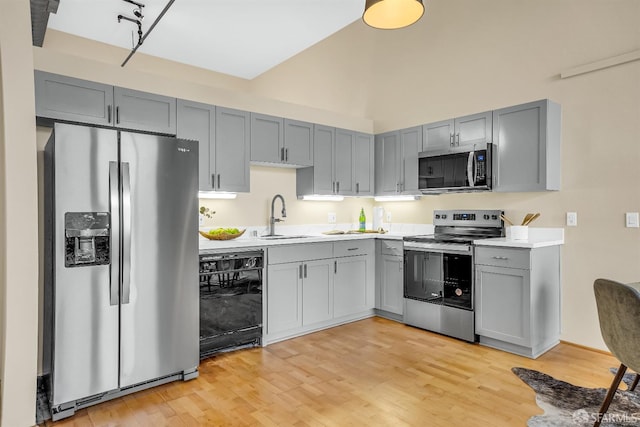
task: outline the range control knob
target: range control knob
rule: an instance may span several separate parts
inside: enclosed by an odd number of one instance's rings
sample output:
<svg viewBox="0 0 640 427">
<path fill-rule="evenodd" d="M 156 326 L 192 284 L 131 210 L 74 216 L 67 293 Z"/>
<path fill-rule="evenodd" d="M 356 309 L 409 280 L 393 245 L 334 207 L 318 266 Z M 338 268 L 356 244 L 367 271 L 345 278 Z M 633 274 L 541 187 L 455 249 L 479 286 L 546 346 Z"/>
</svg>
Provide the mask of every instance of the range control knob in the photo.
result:
<svg viewBox="0 0 640 427">
<path fill-rule="evenodd" d="M 435 217 L 436 219 L 440 219 L 440 214 L 436 214 Z"/>
<path fill-rule="evenodd" d="M 447 214 L 442 214 L 442 219 L 446 219 L 447 218 Z"/>
<path fill-rule="evenodd" d="M 498 216 L 496 215 L 492 215 L 492 219 L 495 220 L 499 219 L 498 218 Z"/>
<path fill-rule="evenodd" d="M 486 215 L 483 215 L 484 220 L 489 220 L 490 216 L 488 214 L 484 214 Z"/>
</svg>

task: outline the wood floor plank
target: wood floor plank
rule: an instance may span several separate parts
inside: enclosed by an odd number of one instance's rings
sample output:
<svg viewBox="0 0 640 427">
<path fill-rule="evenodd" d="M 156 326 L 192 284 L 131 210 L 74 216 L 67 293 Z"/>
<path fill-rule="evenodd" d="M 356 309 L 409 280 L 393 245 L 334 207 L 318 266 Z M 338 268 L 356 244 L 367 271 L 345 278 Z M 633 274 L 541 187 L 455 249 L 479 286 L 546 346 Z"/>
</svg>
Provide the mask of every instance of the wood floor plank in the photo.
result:
<svg viewBox="0 0 640 427">
<path fill-rule="evenodd" d="M 406 426 L 429 425 L 434 427 L 458 425 L 505 427 L 525 425 L 528 418 L 543 411 L 535 404 L 535 393 L 510 371 L 516 366 L 539 370 L 562 380 L 586 387 L 608 387 L 612 377 L 608 370 L 619 363 L 610 355 L 563 343 L 535 360 L 438 335 L 381 318 L 371 318 L 259 348 L 242 350 L 219 355 L 201 362 L 199 378 L 191 381 L 170 383 L 82 410 L 72 418 L 55 423 L 47 422 L 47 426 L 101 427 L 106 426 L 293 426 L 297 427 L 330 426 Z"/>
</svg>

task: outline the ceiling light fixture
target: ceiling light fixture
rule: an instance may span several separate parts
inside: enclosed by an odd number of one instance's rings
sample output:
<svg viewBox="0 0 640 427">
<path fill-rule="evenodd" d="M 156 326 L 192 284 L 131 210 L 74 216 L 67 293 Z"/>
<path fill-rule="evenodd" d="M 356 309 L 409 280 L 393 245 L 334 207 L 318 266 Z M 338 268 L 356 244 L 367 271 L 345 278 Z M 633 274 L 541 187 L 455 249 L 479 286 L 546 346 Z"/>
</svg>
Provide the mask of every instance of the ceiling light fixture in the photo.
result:
<svg viewBox="0 0 640 427">
<path fill-rule="evenodd" d="M 365 9 L 362 17 L 364 22 L 369 26 L 380 29 L 396 29 L 406 27 L 418 21 L 424 13 L 424 6 L 422 0 L 366 0 Z"/>
</svg>

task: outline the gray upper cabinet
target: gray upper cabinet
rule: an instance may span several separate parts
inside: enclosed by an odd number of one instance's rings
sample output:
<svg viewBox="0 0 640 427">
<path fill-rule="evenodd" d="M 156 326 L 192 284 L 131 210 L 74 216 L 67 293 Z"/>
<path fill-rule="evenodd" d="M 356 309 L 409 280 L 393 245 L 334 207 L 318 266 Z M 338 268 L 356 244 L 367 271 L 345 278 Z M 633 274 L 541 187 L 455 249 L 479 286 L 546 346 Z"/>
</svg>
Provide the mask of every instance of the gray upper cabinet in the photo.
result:
<svg viewBox="0 0 640 427">
<path fill-rule="evenodd" d="M 492 112 L 488 111 L 448 120 L 423 125 L 423 137 L 424 145 L 421 151 L 440 151 L 444 152 L 451 151 L 465 150 L 476 145 L 482 146 L 492 141 Z"/>
<path fill-rule="evenodd" d="M 353 167 L 355 140 L 356 134 L 355 132 L 342 129 L 336 129 L 335 139 L 334 162 L 334 174 L 337 188 L 335 193 L 345 195 L 355 195 L 355 180 Z"/>
<path fill-rule="evenodd" d="M 174 135 L 176 134 L 176 99 L 164 96 L 128 89 L 118 87 L 114 87 L 115 117 L 115 127 Z"/>
<path fill-rule="evenodd" d="M 374 157 L 373 134 L 355 133 L 353 156 L 353 174 L 355 181 L 355 195 L 362 196 L 374 196 Z"/>
<path fill-rule="evenodd" d="M 243 111 L 220 107 L 216 107 L 215 146 L 215 166 L 218 190 L 236 192 L 250 192 L 250 113 Z"/>
<path fill-rule="evenodd" d="M 394 195 L 399 193 L 399 180 L 401 163 L 400 156 L 400 131 L 394 131 L 375 136 L 375 195 Z"/>
<path fill-rule="evenodd" d="M 209 191 L 249 192 L 250 188 L 249 143 L 249 113 L 190 101 L 179 100 L 177 113 L 178 121 L 178 138 L 199 140 L 199 191 Z"/>
<path fill-rule="evenodd" d="M 313 124 L 300 121 L 287 119 L 256 113 L 251 113 L 251 161 L 259 164 L 278 165 L 300 167 L 313 166 Z"/>
<path fill-rule="evenodd" d="M 284 163 L 299 166 L 313 166 L 313 124 L 289 119 L 284 119 Z"/>
<path fill-rule="evenodd" d="M 418 155 L 422 147 L 422 127 L 418 126 L 375 136 L 375 195 L 418 194 Z"/>
<path fill-rule="evenodd" d="M 561 185 L 561 109 L 559 105 L 549 100 L 541 100 L 525 104 L 496 110 L 493 114 L 494 146 L 494 164 L 493 191 L 502 192 L 510 192 L 559 190 Z"/>
<path fill-rule="evenodd" d="M 270 116 L 256 113 L 251 113 L 251 161 L 271 163 L 280 163 L 284 156 L 281 150 L 284 148 L 284 119 L 279 117 Z"/>
<path fill-rule="evenodd" d="M 215 174 L 215 106 L 182 100 L 177 100 L 177 138 L 196 140 L 199 141 L 199 191 L 213 191 L 216 183 Z"/>
<path fill-rule="evenodd" d="M 422 129 L 420 126 L 401 130 L 400 132 L 401 162 L 402 160 L 400 190 L 401 194 L 418 194 L 418 155 L 422 148 Z"/>
<path fill-rule="evenodd" d="M 87 81 L 40 71 L 35 71 L 35 80 L 36 116 L 40 118 L 109 126 L 113 126 L 114 122 L 113 99 L 113 86 Z"/>
<path fill-rule="evenodd" d="M 297 195 L 301 196 L 310 194 L 323 195 L 368 196 L 373 194 L 373 158 L 372 135 L 315 124 L 314 129 L 313 160 L 314 166 L 310 168 L 301 168 L 297 170 Z"/>
<path fill-rule="evenodd" d="M 176 134 L 176 99 L 169 97 L 117 87 L 35 70 L 36 116 L 42 120 L 64 121 L 106 126 L 114 126 L 119 128 L 174 135 Z"/>
</svg>

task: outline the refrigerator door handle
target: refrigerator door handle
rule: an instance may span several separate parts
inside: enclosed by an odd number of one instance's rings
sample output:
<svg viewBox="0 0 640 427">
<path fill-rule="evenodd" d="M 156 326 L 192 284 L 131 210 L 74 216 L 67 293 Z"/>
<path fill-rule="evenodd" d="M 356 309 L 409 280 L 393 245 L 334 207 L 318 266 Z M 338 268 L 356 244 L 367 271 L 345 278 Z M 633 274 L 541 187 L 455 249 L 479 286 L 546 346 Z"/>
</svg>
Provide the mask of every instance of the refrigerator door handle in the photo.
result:
<svg viewBox="0 0 640 427">
<path fill-rule="evenodd" d="M 123 238 L 122 251 L 122 304 L 128 304 L 130 301 L 131 243 L 131 194 L 130 181 L 129 162 L 121 162 L 122 172 L 122 234 Z"/>
<path fill-rule="evenodd" d="M 110 297 L 110 305 L 114 306 L 119 304 L 119 283 L 120 261 L 119 255 L 120 239 L 120 217 L 119 213 L 120 209 L 119 194 L 118 162 L 112 161 L 109 164 L 109 186 L 110 208 L 111 231 L 110 254 L 109 254 L 111 262 L 110 269 L 110 287 L 109 291 Z"/>
</svg>

